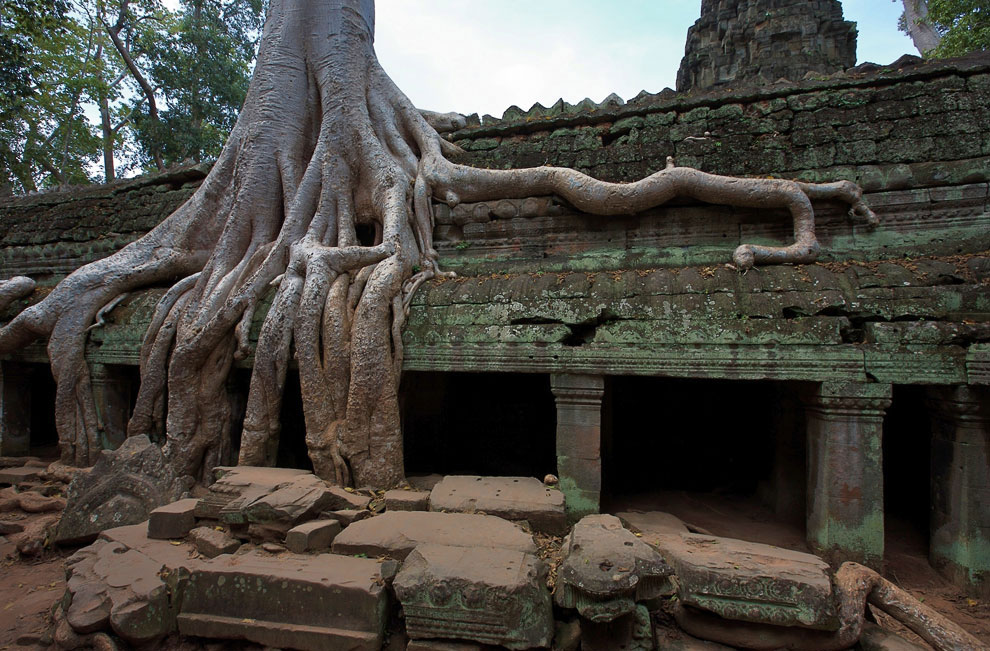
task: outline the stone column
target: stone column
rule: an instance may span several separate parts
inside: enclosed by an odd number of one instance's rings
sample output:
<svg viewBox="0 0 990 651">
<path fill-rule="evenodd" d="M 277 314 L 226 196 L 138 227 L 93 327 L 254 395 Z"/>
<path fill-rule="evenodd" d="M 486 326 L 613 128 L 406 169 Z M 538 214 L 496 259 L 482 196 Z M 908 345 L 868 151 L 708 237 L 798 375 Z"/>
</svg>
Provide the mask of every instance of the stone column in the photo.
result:
<svg viewBox="0 0 990 651">
<path fill-rule="evenodd" d="M 130 388 L 127 383 L 113 367 L 93 362 L 90 366 L 90 375 L 94 401 L 97 412 L 98 428 L 101 433 L 101 444 L 104 449 L 117 449 L 126 440 L 130 406 Z"/>
<path fill-rule="evenodd" d="M 596 375 L 552 374 L 551 379 L 551 388 L 555 398 L 557 414 L 556 437 L 557 463 L 560 487 L 565 496 L 568 520 L 575 521 L 586 515 L 599 512 L 601 488 L 601 419 L 604 378 Z"/>
<path fill-rule="evenodd" d="M 0 456 L 25 456 L 30 454 L 31 434 L 31 374 L 22 364 L 4 361 L 0 367 L 2 371 L 2 388 L 0 388 Z"/>
<path fill-rule="evenodd" d="M 931 511 L 929 557 L 933 566 L 955 584 L 965 588 L 977 597 L 990 598 L 990 389 L 959 386 L 931 389 L 929 403 L 932 420 L 931 479 Z"/>
<path fill-rule="evenodd" d="M 806 536 L 811 547 L 831 563 L 853 560 L 878 569 L 883 559 L 884 537 L 882 450 L 882 435 L 884 412 L 890 404 L 891 386 L 887 384 L 824 382 L 807 398 L 808 459 L 807 463 L 808 481 Z"/>
</svg>

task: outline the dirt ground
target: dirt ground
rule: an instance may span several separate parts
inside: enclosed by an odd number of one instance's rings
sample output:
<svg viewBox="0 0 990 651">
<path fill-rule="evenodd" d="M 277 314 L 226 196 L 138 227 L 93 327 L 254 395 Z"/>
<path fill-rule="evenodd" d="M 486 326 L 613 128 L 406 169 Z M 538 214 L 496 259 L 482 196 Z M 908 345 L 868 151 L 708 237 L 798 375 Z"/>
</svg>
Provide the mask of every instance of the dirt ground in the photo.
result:
<svg viewBox="0 0 990 651">
<path fill-rule="evenodd" d="M 12 541 L 0 536 L 0 580 L 0 651 L 45 648 L 50 644 L 50 608 L 61 597 L 65 589 L 64 558 L 72 552 L 50 551 L 35 559 L 21 559 Z M 22 523 L 40 516 L 28 516 Z"/>
<path fill-rule="evenodd" d="M 804 522 L 782 522 L 756 499 L 705 493 L 665 492 L 621 498 L 608 505 L 610 511 L 635 510 L 659 510 L 671 513 L 687 523 L 706 530 L 712 534 L 774 545 L 799 551 L 810 551 L 805 541 Z M 900 521 L 888 518 L 885 535 L 885 558 L 883 575 L 963 627 L 979 639 L 990 644 L 990 602 L 972 599 L 935 572 L 927 561 L 927 541 L 923 533 Z M 878 623 L 907 637 L 924 646 L 923 641 L 884 613 L 875 611 Z"/>
</svg>

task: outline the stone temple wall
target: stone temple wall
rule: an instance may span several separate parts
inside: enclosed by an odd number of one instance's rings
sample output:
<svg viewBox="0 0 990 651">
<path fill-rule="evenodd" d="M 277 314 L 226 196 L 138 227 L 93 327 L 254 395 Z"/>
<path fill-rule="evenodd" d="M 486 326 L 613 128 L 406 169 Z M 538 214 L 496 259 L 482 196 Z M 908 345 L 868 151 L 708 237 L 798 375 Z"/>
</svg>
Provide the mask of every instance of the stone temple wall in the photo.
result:
<svg viewBox="0 0 990 651">
<path fill-rule="evenodd" d="M 703 0 L 700 18 L 688 31 L 685 53 L 677 76 L 677 89 L 681 91 L 772 82 L 782 78 L 797 81 L 811 75 L 829 74 L 855 66 L 857 29 L 854 22 L 844 21 L 839 0 Z"/>
</svg>

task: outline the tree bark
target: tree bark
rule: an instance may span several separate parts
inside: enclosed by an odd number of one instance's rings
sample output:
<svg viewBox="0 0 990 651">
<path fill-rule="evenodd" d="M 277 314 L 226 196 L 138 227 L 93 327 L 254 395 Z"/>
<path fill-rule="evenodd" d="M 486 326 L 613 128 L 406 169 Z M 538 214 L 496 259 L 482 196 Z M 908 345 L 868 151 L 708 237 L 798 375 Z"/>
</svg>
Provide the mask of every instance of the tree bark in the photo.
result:
<svg viewBox="0 0 990 651">
<path fill-rule="evenodd" d="M 405 480 L 397 394 L 402 364 L 401 332 L 413 293 L 422 283 L 442 273 L 433 244 L 433 200 L 455 203 L 556 193 L 586 212 L 603 215 L 632 214 L 681 195 L 731 205 L 788 208 L 794 221 L 795 243 L 781 248 L 744 244 L 732 256 L 741 269 L 764 263 L 814 261 L 818 251 L 811 200 L 832 198 L 848 202 L 860 218 L 876 223 L 857 186 L 848 182 L 814 185 L 775 179 L 734 179 L 672 166 L 634 184 L 609 184 L 567 169 L 487 170 L 452 164 L 444 154 L 458 149 L 444 140 L 381 69 L 374 52 L 374 6 L 371 0 L 272 0 L 254 75 L 243 110 L 215 166 L 192 198 L 151 232 L 114 255 L 76 270 L 41 302 L 23 312 L 0 331 L 0 352 L 12 350 L 36 337 L 49 336 L 49 354 L 57 382 L 56 419 L 65 463 L 93 464 L 100 447 L 85 355 L 86 333 L 103 308 L 121 294 L 155 284 L 172 284 L 155 311 L 141 350 L 141 384 L 128 433 L 165 437 L 164 451 L 178 472 L 207 481 L 229 434 L 231 412 L 224 383 L 234 360 L 251 354 L 249 332 L 259 302 L 274 293 L 256 345 L 239 458 L 240 464 L 273 464 L 280 434 L 279 415 L 291 351 L 298 361 L 308 450 L 317 475 L 345 485 L 391 487 Z M 377 241 L 362 246 L 355 232 L 358 225 L 373 226 Z"/>
<path fill-rule="evenodd" d="M 903 0 L 904 12 L 903 16 L 905 27 L 916 48 L 922 56 L 926 56 L 929 52 L 937 47 L 941 40 L 941 36 L 927 20 L 928 11 L 927 0 Z"/>
</svg>

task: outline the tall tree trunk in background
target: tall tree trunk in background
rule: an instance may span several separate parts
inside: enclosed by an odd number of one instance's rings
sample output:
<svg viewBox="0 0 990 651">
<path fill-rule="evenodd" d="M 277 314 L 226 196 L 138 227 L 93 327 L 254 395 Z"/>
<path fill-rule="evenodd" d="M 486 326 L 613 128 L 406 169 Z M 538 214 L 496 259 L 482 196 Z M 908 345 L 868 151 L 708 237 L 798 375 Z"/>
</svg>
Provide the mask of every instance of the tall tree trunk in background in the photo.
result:
<svg viewBox="0 0 990 651">
<path fill-rule="evenodd" d="M 818 251 L 811 200 L 832 198 L 849 202 L 858 217 L 876 223 L 857 186 L 847 181 L 818 185 L 775 179 L 732 179 L 672 165 L 636 183 L 608 184 L 571 170 L 546 166 L 520 170 L 480 169 L 451 163 L 446 157 L 460 150 L 443 138 L 384 73 L 374 53 L 374 0 L 272 0 L 252 82 L 238 121 L 211 172 L 191 198 L 151 232 L 115 254 L 81 268 L 0 330 L 0 354 L 45 336 L 57 385 L 56 418 L 63 461 L 79 465 L 93 464 L 101 447 L 85 351 L 88 329 L 102 308 L 124 293 L 155 285 L 170 285 L 153 314 L 140 356 L 141 384 L 128 434 L 165 433 L 165 453 L 179 474 L 207 478 L 231 432 L 226 380 L 234 359 L 255 355 L 240 449 L 240 464 L 272 464 L 278 444 L 282 396 L 292 350 L 298 363 L 308 450 L 317 474 L 336 483 L 386 488 L 405 480 L 397 394 L 403 359 L 401 334 L 412 295 L 422 283 L 440 274 L 433 238 L 433 200 L 449 203 L 557 194 L 582 212 L 629 216 L 680 195 L 727 205 L 789 209 L 794 222 L 795 243 L 780 247 L 742 244 L 732 257 L 741 269 L 759 263 L 812 262 Z M 256 311 L 269 305 L 253 352 L 249 335 Z M 361 243 L 356 227 L 373 227 L 377 241 Z"/>
<path fill-rule="evenodd" d="M 924 56 L 939 45 L 941 37 L 931 24 L 927 20 L 928 11 L 927 0 L 902 0 L 904 8 L 903 16 L 905 28 L 919 53 Z"/>
</svg>

